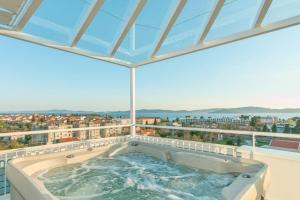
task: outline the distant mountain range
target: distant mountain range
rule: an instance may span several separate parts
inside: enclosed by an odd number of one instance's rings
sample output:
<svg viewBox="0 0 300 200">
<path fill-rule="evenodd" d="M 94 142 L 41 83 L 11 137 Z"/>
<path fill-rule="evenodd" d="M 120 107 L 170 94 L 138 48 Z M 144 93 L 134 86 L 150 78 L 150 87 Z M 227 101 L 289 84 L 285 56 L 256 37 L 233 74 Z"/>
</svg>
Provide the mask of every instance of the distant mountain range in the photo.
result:
<svg viewBox="0 0 300 200">
<path fill-rule="evenodd" d="M 209 109 L 189 110 L 175 110 L 153 109 L 143 109 L 137 110 L 138 115 L 139 114 L 146 113 L 144 114 L 157 113 L 182 113 L 191 114 L 195 113 L 222 114 L 247 114 L 264 113 L 268 113 L 272 114 L 277 113 L 300 113 L 300 108 L 290 108 L 276 109 L 261 107 L 253 107 L 249 107 L 227 108 L 213 108 Z M 123 116 L 125 115 L 129 115 L 130 111 L 118 111 L 104 112 L 84 111 L 80 111 L 64 110 L 54 109 L 54 110 L 32 111 L 20 111 L 4 112 L 0 112 L 0 114 L 30 114 L 34 113 L 39 114 L 90 114 L 99 114 L 103 115 L 106 114 Z"/>
</svg>

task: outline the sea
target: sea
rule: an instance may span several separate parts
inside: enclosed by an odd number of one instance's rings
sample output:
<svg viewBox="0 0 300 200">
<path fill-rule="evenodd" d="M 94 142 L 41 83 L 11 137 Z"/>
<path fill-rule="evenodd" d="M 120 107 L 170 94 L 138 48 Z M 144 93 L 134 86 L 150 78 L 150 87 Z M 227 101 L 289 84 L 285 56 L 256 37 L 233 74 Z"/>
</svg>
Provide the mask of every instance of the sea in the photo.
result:
<svg viewBox="0 0 300 200">
<path fill-rule="evenodd" d="M 233 118 L 237 118 L 242 115 L 256 116 L 267 117 L 267 116 L 276 117 L 280 119 L 287 119 L 295 117 L 300 117 L 300 113 L 214 113 L 194 112 L 142 112 L 138 111 L 136 115 L 138 116 L 136 117 L 151 117 L 164 118 L 168 118 L 171 120 L 178 118 L 183 118 L 189 116 L 194 118 L 194 117 L 198 118 L 202 117 L 207 118 L 211 117 L 212 118 L 222 118 L 226 117 Z M 129 112 L 114 112 L 109 114 L 113 116 L 114 117 L 129 117 Z"/>
</svg>

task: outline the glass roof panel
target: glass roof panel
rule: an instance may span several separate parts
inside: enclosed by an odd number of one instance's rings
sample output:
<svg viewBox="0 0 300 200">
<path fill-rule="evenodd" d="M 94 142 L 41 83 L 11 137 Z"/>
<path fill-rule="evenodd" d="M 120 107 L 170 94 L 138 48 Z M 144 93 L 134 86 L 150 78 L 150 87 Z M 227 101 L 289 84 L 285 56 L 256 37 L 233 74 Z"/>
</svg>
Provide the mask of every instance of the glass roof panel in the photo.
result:
<svg viewBox="0 0 300 200">
<path fill-rule="evenodd" d="M 300 1 L 298 0 L 273 0 L 265 19 L 263 22 L 263 25 L 271 23 L 285 19 L 300 15 Z"/>
<path fill-rule="evenodd" d="M 211 20 L 211 30 L 205 29 L 205 27 L 215 7 L 219 8 L 223 1 L 215 0 L 184 0 L 170 0 L 102 0 L 65 0 L 44 0 L 40 1 L 32 0 L 0 0 L 0 34 L 82 55 L 130 67 L 134 67 L 191 52 L 254 36 L 260 34 L 299 24 L 300 20 L 300 0 L 273 0 L 267 13 L 265 19 L 261 19 L 266 15 L 261 15 L 259 22 L 263 21 L 263 25 L 291 18 L 284 23 L 279 23 L 275 26 L 270 26 L 253 31 L 246 34 L 238 34 L 233 37 L 223 38 L 234 34 L 253 29 L 261 7 L 266 0 L 226 0 L 215 21 Z M 208 33 L 205 39 L 205 46 L 197 45 L 203 30 Z M 59 43 L 63 46 L 54 46 L 48 40 L 53 41 L 53 44 Z M 151 58 L 152 54 L 159 55 Z M 25 36 L 22 32 L 29 34 Z M 208 42 L 216 39 L 220 40 Z"/>
<path fill-rule="evenodd" d="M 126 22 L 129 15 L 132 11 L 138 0 L 106 0 L 104 4 L 83 36 L 79 42 L 77 47 L 102 55 L 107 55 L 110 53 L 111 47 L 113 43 L 117 38 L 122 29 Z"/>
<path fill-rule="evenodd" d="M 30 3 L 30 0 L 7 0 L 0 0 L 0 28 L 10 29 L 13 28 L 15 22 L 23 7 L 28 4 L 29 1 Z"/>
<path fill-rule="evenodd" d="M 24 5 L 25 1 L 26 0 L 0 0 L 0 8 L 3 9 L 10 11 L 10 12 L 15 14 L 18 13 L 23 3 Z"/>
<path fill-rule="evenodd" d="M 170 52 L 190 47 L 195 45 L 207 20 L 217 0 L 198 1 L 200 0 L 187 0 L 186 4 L 181 13 L 177 19 L 169 34 L 158 52 L 158 55 L 164 54 Z"/>
<path fill-rule="evenodd" d="M 73 36 L 76 31 L 78 26 L 86 13 L 89 7 L 93 4 L 93 0 L 72 0 L 72 2 L 69 0 L 43 0 L 41 4 L 31 18 L 24 28 L 23 32 L 60 43 L 69 44 Z"/>
<path fill-rule="evenodd" d="M 135 23 L 127 35 L 117 52 L 115 56 L 119 59 L 126 60 L 135 63 L 149 58 L 154 46 L 159 38 L 162 31 L 166 25 L 168 20 L 173 13 L 175 8 L 178 3 L 178 0 L 148 0 L 140 15 L 138 17 Z"/>
<path fill-rule="evenodd" d="M 12 13 L 4 11 L 5 10 L 0 10 L 0 24 L 3 25 L 9 25 L 12 20 L 14 16 Z"/>
<path fill-rule="evenodd" d="M 212 40 L 244 31 L 251 29 L 262 4 L 262 0 L 247 0 L 249 1 L 241 0 L 226 0 L 223 7 L 220 12 L 216 20 L 208 34 L 206 40 Z"/>
</svg>

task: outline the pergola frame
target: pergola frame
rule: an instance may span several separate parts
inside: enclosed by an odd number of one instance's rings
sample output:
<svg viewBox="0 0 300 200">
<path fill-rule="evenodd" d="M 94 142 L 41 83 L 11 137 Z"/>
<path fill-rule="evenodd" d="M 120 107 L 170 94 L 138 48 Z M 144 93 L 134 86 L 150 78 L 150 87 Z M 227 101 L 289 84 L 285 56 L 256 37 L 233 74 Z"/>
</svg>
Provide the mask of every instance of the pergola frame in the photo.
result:
<svg viewBox="0 0 300 200">
<path fill-rule="evenodd" d="M 260 8 L 253 25 L 249 30 L 213 40 L 205 41 L 207 36 L 224 5 L 225 0 L 217 0 L 209 16 L 201 33 L 199 34 L 197 42 L 194 46 L 180 50 L 160 55 L 157 54 L 175 23 L 178 17 L 182 11 L 187 0 L 178 0 L 177 4 L 174 8 L 169 19 L 161 31 L 158 39 L 155 43 L 148 59 L 138 63 L 134 63 L 127 61 L 118 59 L 114 57 L 115 53 L 117 52 L 126 36 L 134 25 L 137 18 L 139 16 L 148 0 L 138 0 L 122 29 L 113 43 L 108 56 L 99 55 L 76 47 L 77 43 L 78 43 L 101 8 L 105 1 L 106 0 L 95 0 L 95 3 L 88 9 L 87 13 L 83 18 L 83 20 L 71 41 L 71 45 L 63 45 L 46 39 L 42 39 L 26 33 L 22 32 L 22 30 L 26 25 L 43 0 L 32 0 L 30 5 L 23 9 L 23 15 L 18 17 L 19 18 L 11 29 L 0 28 L 0 35 L 6 36 L 64 51 L 95 59 L 112 63 L 129 68 L 130 70 L 130 91 L 131 131 L 132 135 L 135 135 L 136 113 L 136 107 L 135 103 L 136 95 L 135 88 L 136 82 L 136 68 L 152 63 L 202 50 L 241 40 L 292 26 L 300 24 L 300 15 L 265 25 L 261 25 L 273 0 L 263 0 Z"/>
</svg>

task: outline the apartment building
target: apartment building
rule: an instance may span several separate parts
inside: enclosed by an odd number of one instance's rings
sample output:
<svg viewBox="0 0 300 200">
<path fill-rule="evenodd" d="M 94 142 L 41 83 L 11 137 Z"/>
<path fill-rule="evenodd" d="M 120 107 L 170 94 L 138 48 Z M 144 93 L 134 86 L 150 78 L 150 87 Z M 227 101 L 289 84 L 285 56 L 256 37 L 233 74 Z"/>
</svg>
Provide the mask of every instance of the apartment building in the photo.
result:
<svg viewBox="0 0 300 200">
<path fill-rule="evenodd" d="M 96 139 L 100 138 L 100 129 L 96 129 L 94 130 L 88 130 L 88 135 L 89 139 Z M 94 122 L 89 122 L 88 126 L 91 127 L 100 127 L 100 123 Z"/>
<path fill-rule="evenodd" d="M 59 142 L 59 140 L 67 138 L 72 138 L 73 136 L 73 135 L 72 131 L 65 130 L 66 129 L 70 129 L 74 127 L 72 125 L 60 124 L 61 125 L 56 125 L 48 126 L 48 130 L 53 130 L 62 129 L 64 130 L 60 131 L 53 133 L 49 133 L 48 136 L 48 144 L 55 143 Z"/>
<path fill-rule="evenodd" d="M 139 117 L 136 119 L 136 123 L 139 124 L 148 125 L 146 124 L 151 125 L 152 125 L 156 123 L 158 124 L 162 121 L 161 120 L 160 118 L 150 117 Z"/>
</svg>

